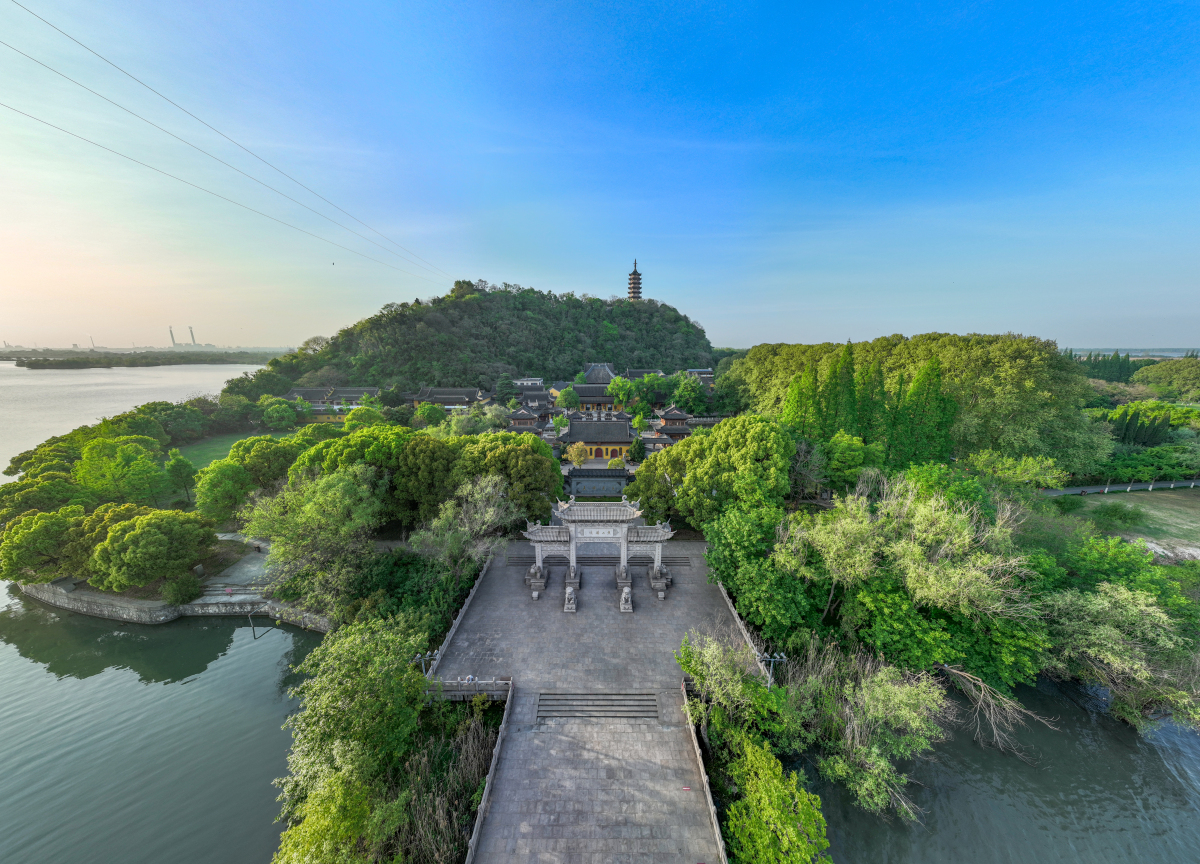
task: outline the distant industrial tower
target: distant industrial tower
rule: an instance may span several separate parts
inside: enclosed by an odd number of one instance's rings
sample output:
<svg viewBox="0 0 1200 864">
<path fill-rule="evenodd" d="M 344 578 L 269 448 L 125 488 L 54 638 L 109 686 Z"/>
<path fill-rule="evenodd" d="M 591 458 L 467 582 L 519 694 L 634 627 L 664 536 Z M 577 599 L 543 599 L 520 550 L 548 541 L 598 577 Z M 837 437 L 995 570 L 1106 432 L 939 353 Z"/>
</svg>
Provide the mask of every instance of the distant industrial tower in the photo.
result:
<svg viewBox="0 0 1200 864">
<path fill-rule="evenodd" d="M 193 332 L 192 326 L 189 325 L 188 329 L 191 336 L 193 346 L 197 345 L 194 335 L 194 330 Z"/>
<path fill-rule="evenodd" d="M 177 344 L 173 334 L 173 327 L 169 326 L 169 332 L 172 344 L 172 347 L 177 347 Z"/>
<path fill-rule="evenodd" d="M 641 275 L 637 269 L 637 263 L 635 258 L 633 271 L 629 274 L 628 281 L 628 295 L 631 300 L 641 300 Z"/>
</svg>

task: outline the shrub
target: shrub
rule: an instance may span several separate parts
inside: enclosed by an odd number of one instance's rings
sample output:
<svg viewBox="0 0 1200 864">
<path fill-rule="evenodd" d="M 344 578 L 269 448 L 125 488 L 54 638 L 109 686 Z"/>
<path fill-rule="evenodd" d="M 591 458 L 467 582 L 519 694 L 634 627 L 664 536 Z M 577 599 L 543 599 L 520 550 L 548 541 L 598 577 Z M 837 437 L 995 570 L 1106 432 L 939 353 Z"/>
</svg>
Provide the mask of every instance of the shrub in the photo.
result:
<svg viewBox="0 0 1200 864">
<path fill-rule="evenodd" d="M 1093 522 L 1101 531 L 1110 532 L 1125 530 L 1144 524 L 1147 520 L 1146 513 L 1141 508 L 1124 504 L 1119 502 L 1113 502 L 1099 505 L 1093 509 L 1089 515 Z"/>
<path fill-rule="evenodd" d="M 625 466 L 624 460 L 618 457 L 618 458 L 611 458 L 607 464 L 607 469 L 623 469 Z"/>
<path fill-rule="evenodd" d="M 1085 503 L 1082 496 L 1072 495 L 1063 495 L 1052 499 L 1053 503 L 1063 515 L 1075 513 L 1083 509 Z"/>
<path fill-rule="evenodd" d="M 199 580 L 194 574 L 189 572 L 178 577 L 167 581 L 162 590 L 162 599 L 172 605 L 180 605 L 188 603 L 196 599 L 202 595 L 203 591 Z"/>
</svg>

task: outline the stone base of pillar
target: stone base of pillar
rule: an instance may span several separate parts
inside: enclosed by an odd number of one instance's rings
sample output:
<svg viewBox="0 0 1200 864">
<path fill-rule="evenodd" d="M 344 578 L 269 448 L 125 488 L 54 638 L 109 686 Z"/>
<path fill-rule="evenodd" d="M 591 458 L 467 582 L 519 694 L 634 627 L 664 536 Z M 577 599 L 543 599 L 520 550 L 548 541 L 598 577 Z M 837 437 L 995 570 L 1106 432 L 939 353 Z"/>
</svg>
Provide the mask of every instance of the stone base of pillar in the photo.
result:
<svg viewBox="0 0 1200 864">
<path fill-rule="evenodd" d="M 632 578 L 626 567 L 618 566 L 615 570 L 616 583 L 618 590 L 632 587 Z"/>
<path fill-rule="evenodd" d="M 573 565 L 571 565 L 568 570 L 566 576 L 566 585 L 577 590 L 581 589 L 580 571 Z"/>
</svg>

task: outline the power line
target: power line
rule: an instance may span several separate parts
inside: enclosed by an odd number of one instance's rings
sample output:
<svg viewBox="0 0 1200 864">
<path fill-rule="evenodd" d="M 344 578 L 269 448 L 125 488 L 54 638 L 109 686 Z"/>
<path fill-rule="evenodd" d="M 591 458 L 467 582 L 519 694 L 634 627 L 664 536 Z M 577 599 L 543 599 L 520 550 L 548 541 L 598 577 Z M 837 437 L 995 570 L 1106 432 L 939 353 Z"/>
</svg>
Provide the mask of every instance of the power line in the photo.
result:
<svg viewBox="0 0 1200 864">
<path fill-rule="evenodd" d="M 407 262 L 438 275 L 432 268 L 423 265 L 404 256 L 339 222 L 240 169 L 135 112 L 8 43 L 0 39 L 0 44 L 109 103 L 223 165 L 337 226 L 374 245 L 388 253 L 400 257 Z"/>
<path fill-rule="evenodd" d="M 63 133 L 153 171 L 268 219 L 339 248 L 404 274 L 427 281 L 432 281 L 425 277 L 405 271 L 389 263 L 372 257 L 253 208 L 206 188 L 124 154 L 2 102 L 0 106 Z"/>
<path fill-rule="evenodd" d="M 13 3 L 92 54 L 172 105 L 253 157 L 377 235 L 433 268 L 447 277 L 453 279 L 451 275 L 422 258 L 418 255 L 380 232 L 255 153 L 135 76 L 78 40 L 16 0 L 12 0 Z"/>
</svg>

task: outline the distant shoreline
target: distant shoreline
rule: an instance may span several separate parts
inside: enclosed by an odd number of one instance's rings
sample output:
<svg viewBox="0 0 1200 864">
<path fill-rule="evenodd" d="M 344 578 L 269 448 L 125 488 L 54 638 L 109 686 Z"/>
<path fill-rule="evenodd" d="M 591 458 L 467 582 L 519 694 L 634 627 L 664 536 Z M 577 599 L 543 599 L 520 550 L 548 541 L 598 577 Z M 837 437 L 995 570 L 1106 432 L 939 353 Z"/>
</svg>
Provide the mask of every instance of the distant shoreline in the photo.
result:
<svg viewBox="0 0 1200 864">
<path fill-rule="evenodd" d="M 263 365 L 280 354 L 274 352 L 142 352 L 125 354 L 104 354 L 51 357 L 0 356 L 0 360 L 15 361 L 16 366 L 33 370 L 44 369 L 77 369 L 182 365 Z"/>
</svg>

